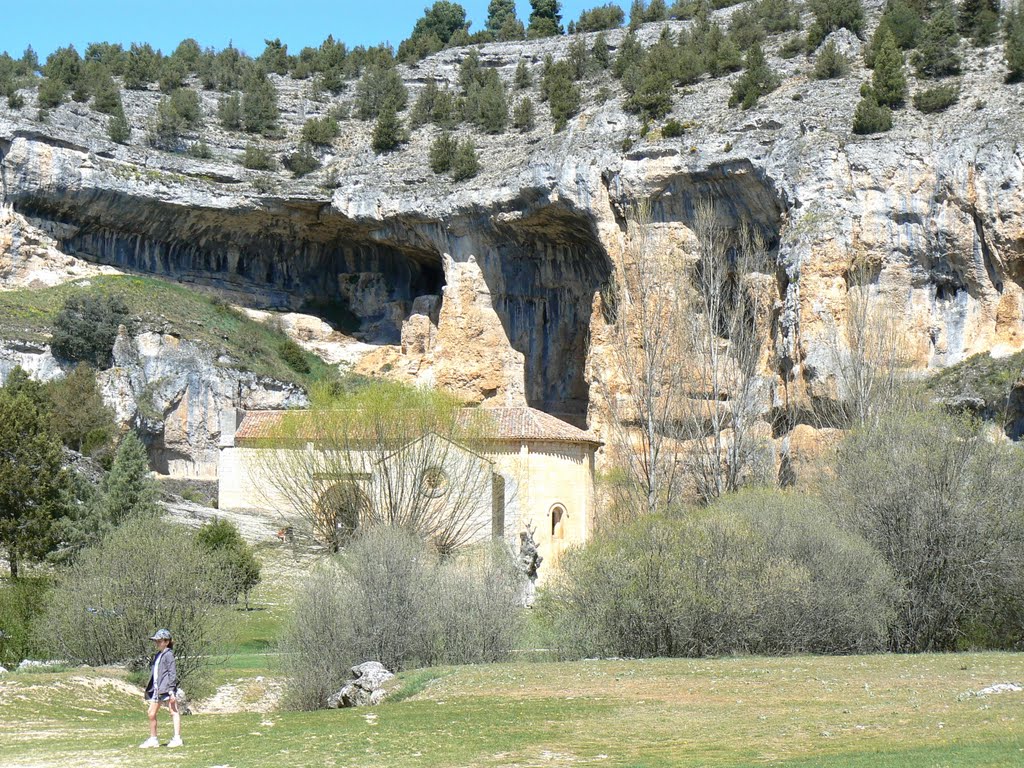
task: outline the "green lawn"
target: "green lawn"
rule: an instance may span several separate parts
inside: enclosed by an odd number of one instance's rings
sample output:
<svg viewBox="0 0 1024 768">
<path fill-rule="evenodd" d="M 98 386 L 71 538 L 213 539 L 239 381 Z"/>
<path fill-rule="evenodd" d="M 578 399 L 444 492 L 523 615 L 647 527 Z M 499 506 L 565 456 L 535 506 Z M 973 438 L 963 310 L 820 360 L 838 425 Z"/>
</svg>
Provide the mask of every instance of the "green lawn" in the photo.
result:
<svg viewBox="0 0 1024 768">
<path fill-rule="evenodd" d="M 979 698 L 960 695 L 996 682 L 1024 680 L 1024 655 L 990 653 L 958 655 L 766 658 L 528 663 L 458 668 L 407 674 L 404 681 L 419 691 L 409 698 L 374 709 L 301 713 L 198 715 L 185 719 L 186 748 L 176 751 L 161 749 L 158 758 L 135 747 L 147 734 L 141 702 L 120 687 L 118 671 L 96 670 L 7 675 L 0 684 L 0 766 L 176 765 L 183 766 L 508 766 L 594 764 L 612 766 L 900 766 L 1009 766 L 1024 763 L 1024 693 Z"/>
<path fill-rule="evenodd" d="M 306 353 L 304 357 L 310 368 L 310 374 L 297 373 L 280 358 L 279 346 L 287 337 L 279 330 L 252 320 L 207 293 L 159 278 L 132 276 L 99 276 L 48 288 L 0 291 L 0 338 L 20 339 L 41 342 L 48 340 L 55 317 L 68 296 L 77 293 L 121 296 L 141 329 L 154 329 L 200 343 L 218 352 L 223 351 L 236 361 L 234 367 L 304 385 L 316 379 L 330 375 L 329 367 L 314 355 Z"/>
</svg>

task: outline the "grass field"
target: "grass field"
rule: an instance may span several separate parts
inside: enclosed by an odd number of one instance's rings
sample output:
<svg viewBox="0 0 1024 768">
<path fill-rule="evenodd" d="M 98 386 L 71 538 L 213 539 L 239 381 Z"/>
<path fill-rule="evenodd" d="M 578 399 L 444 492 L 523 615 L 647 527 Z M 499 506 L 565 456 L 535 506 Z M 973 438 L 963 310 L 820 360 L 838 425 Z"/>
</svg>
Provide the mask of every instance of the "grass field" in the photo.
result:
<svg viewBox="0 0 1024 768">
<path fill-rule="evenodd" d="M 142 705 L 117 670 L 70 670 L 58 673 L 10 674 L 0 680 L 0 765 L 11 766 L 237 766 L 553 766 L 587 764 L 614 766 L 862 766 L 866 767 L 1011 766 L 1024 764 L 1024 693 L 979 697 L 963 695 L 996 682 L 1024 680 L 1024 655 L 994 653 L 926 656 L 814 657 L 528 663 L 432 670 L 404 675 L 403 684 L 413 687 L 412 696 L 371 710 L 214 714 L 185 718 L 183 750 L 138 751 L 146 730 Z M 170 737 L 169 722 L 161 736 Z"/>
<path fill-rule="evenodd" d="M 123 669 L 86 669 L 8 674 L 0 677 L 0 767 L 13 768 L 170 765 L 190 768 L 284 766 L 452 767 L 479 766 L 753 767 L 771 765 L 852 768 L 939 768 L 1024 765 L 1024 692 L 976 698 L 969 693 L 998 682 L 1024 682 L 1024 654 L 989 653 L 948 655 L 583 661 L 571 663 L 535 662 L 411 671 L 402 675 L 392 701 L 374 709 L 312 712 L 261 711 L 261 694 L 280 683 L 275 642 L 288 615 L 292 591 L 307 575 L 311 560 L 284 547 L 260 547 L 265 579 L 253 595 L 254 610 L 234 613 L 232 644 L 213 669 L 208 691 L 232 691 L 235 703 L 226 714 L 201 713 L 184 719 L 184 749 L 138 750 L 148 731 L 140 695 Z M 170 720 L 162 716 L 162 740 L 170 737 Z"/>
</svg>

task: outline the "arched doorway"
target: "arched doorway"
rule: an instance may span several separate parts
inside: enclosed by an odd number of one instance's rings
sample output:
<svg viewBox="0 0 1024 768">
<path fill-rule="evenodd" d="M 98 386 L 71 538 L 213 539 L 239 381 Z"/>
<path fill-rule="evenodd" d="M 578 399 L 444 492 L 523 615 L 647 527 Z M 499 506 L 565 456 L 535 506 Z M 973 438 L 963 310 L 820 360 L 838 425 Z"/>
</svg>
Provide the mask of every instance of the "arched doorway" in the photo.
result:
<svg viewBox="0 0 1024 768">
<path fill-rule="evenodd" d="M 345 545 L 355 534 L 367 510 L 367 498 L 354 481 L 342 481 L 328 488 L 318 499 L 316 508 L 317 536 L 334 551 Z"/>
</svg>

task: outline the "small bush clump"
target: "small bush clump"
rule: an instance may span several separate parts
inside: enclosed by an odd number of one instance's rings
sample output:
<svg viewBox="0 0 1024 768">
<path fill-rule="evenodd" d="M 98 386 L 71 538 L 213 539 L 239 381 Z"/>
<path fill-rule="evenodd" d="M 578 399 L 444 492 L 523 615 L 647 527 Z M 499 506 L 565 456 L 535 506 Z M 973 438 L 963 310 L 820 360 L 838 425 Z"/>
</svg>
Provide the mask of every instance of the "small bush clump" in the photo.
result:
<svg viewBox="0 0 1024 768">
<path fill-rule="evenodd" d="M 894 580 L 879 556 L 859 537 L 842 531 L 814 502 L 774 491 L 728 497 L 707 512 L 682 519 L 646 518 L 597 536 L 590 543 L 563 556 L 561 575 L 542 593 L 539 608 L 546 623 L 553 629 L 560 655 L 572 658 L 618 656 L 699 656 L 732 653 L 846 653 L 876 651 L 885 647 Z"/>
<path fill-rule="evenodd" d="M 402 529 L 382 525 L 359 536 L 343 555 L 319 568 L 298 594 L 293 621 L 283 642 L 284 660 L 289 677 L 287 701 L 294 708 L 313 709 L 325 706 L 326 700 L 348 677 L 351 664 L 376 659 L 393 671 L 440 664 L 490 663 L 507 659 L 518 637 L 522 579 L 505 548 L 469 553 L 457 560 L 439 560 L 422 541 Z"/>
<path fill-rule="evenodd" d="M 112 363 L 113 346 L 120 325 L 130 326 L 129 309 L 119 296 L 104 296 L 87 293 L 71 295 L 65 302 L 54 322 L 51 346 L 55 355 L 72 362 L 85 362 L 99 369 L 109 368 Z"/>
<path fill-rule="evenodd" d="M 913 98 L 914 107 L 922 113 L 929 114 L 942 112 L 958 102 L 959 96 L 959 88 L 954 85 L 947 85 L 934 87 L 917 92 Z"/>
<path fill-rule="evenodd" d="M 143 667 L 151 652 L 150 635 L 156 627 L 167 627 L 174 637 L 179 678 L 184 682 L 196 678 L 204 665 L 210 664 L 214 638 L 220 637 L 217 607 L 228 600 L 232 584 L 221 566 L 186 528 L 152 518 L 139 516 L 124 523 L 99 544 L 84 550 L 73 565 L 59 573 L 41 622 L 42 636 L 48 639 L 56 656 L 91 665 L 126 663 L 135 668 Z"/>
</svg>

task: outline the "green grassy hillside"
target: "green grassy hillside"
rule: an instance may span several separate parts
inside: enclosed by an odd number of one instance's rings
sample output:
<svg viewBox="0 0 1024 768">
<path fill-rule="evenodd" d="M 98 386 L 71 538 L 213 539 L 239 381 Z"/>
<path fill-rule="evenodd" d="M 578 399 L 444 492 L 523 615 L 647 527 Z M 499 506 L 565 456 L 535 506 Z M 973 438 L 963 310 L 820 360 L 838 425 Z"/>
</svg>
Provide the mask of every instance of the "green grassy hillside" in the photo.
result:
<svg viewBox="0 0 1024 768">
<path fill-rule="evenodd" d="M 297 372 L 282 359 L 280 347 L 287 337 L 280 330 L 252 320 L 211 295 L 179 284 L 157 278 L 133 276 L 102 276 L 71 282 L 57 287 L 0 292 L 0 338 L 42 342 L 47 341 L 57 314 L 67 297 L 75 293 L 118 295 L 123 299 L 137 322 L 137 330 L 152 330 L 175 335 L 204 345 L 231 358 L 233 367 L 302 385 L 331 374 L 331 369 L 314 355 L 302 353 L 310 370 L 309 374 Z"/>
</svg>

